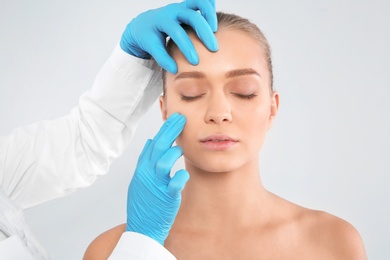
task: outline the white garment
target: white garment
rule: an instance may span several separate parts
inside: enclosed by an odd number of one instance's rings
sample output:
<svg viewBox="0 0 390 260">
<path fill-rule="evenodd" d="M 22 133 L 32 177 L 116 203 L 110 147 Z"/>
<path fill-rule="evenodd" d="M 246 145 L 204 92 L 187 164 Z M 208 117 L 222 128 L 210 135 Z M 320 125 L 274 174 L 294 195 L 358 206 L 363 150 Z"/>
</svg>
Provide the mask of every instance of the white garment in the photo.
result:
<svg viewBox="0 0 390 260">
<path fill-rule="evenodd" d="M 14 260 L 34 260 L 34 259 L 31 253 L 28 249 L 23 243 L 19 236 L 15 235 L 14 235 L 3 241 L 0 241 L 0 253 L 1 259 Z"/>
<path fill-rule="evenodd" d="M 9 135 L 0 138 L 0 241 L 6 238 L 7 242 L 1 241 L 0 246 L 0 252 L 4 245 L 13 243 L 20 246 L 20 242 L 26 245 L 35 259 L 48 259 L 47 254 L 32 235 L 25 221 L 22 209 L 27 208 L 70 193 L 77 189 L 91 185 L 97 177 L 108 172 L 112 160 L 119 157 L 130 142 L 140 118 L 151 106 L 160 94 L 162 90 L 161 74 L 160 69 L 154 61 L 135 58 L 123 52 L 118 45 L 98 74 L 91 89 L 82 95 L 79 101 L 79 105 L 73 109 L 69 115 L 50 121 L 44 121 L 16 129 Z M 14 239 L 14 235 L 20 237 L 19 241 Z"/>
<path fill-rule="evenodd" d="M 37 259 L 49 259 L 49 257 L 44 249 L 37 240 L 30 229 L 25 220 L 23 210 L 10 200 L 0 188 L 0 259 L 10 259 L 8 260 L 16 259 L 33 259 L 33 257 Z M 23 255 L 29 254 L 29 258 L 20 258 L 21 253 Z"/>
<path fill-rule="evenodd" d="M 125 260 L 129 259 L 144 260 L 175 260 L 176 258 L 166 249 L 160 244 L 156 241 L 148 237 L 138 233 L 132 232 L 124 232 L 121 237 L 112 253 L 109 258 L 109 260 Z"/>
</svg>

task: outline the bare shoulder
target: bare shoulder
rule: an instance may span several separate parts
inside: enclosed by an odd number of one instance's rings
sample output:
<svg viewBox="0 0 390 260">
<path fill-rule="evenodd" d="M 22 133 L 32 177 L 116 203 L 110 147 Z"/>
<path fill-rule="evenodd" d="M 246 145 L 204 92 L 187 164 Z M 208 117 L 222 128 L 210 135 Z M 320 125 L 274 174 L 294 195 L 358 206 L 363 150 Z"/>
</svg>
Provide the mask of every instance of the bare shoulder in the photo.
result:
<svg viewBox="0 0 390 260">
<path fill-rule="evenodd" d="M 124 231 L 125 233 L 126 224 L 122 224 L 108 230 L 101 234 L 92 241 L 88 247 L 83 257 L 84 260 L 88 260 L 90 259 L 97 260 L 102 259 L 106 260 L 110 256 L 121 236 Z"/>
<path fill-rule="evenodd" d="M 363 241 L 359 233 L 353 225 L 343 219 L 322 211 L 310 210 L 305 210 L 302 219 L 302 225 L 306 231 L 304 238 L 311 247 L 318 252 L 324 252 L 334 259 L 367 259 Z"/>
</svg>

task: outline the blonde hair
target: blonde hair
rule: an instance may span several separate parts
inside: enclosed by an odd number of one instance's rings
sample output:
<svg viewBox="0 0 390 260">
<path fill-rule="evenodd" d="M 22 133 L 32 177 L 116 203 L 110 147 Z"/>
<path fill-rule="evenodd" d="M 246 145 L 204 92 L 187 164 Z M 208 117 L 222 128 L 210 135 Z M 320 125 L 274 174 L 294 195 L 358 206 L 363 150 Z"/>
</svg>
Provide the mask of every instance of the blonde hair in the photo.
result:
<svg viewBox="0 0 390 260">
<path fill-rule="evenodd" d="M 217 12 L 218 26 L 218 30 L 223 29 L 231 29 L 240 31 L 246 33 L 258 42 L 264 53 L 268 68 L 270 77 L 270 86 L 271 92 L 273 89 L 273 69 L 271 55 L 271 49 L 268 42 L 266 38 L 258 26 L 247 19 L 239 16 L 235 14 L 226 13 L 222 12 Z M 174 42 L 170 38 L 167 42 L 166 48 L 169 55 L 172 55 L 173 51 L 177 48 Z M 166 81 L 166 72 L 164 69 L 162 74 L 163 82 L 163 95 L 165 95 Z M 192 27 L 183 24 L 183 28 L 187 31 L 193 31 Z"/>
</svg>

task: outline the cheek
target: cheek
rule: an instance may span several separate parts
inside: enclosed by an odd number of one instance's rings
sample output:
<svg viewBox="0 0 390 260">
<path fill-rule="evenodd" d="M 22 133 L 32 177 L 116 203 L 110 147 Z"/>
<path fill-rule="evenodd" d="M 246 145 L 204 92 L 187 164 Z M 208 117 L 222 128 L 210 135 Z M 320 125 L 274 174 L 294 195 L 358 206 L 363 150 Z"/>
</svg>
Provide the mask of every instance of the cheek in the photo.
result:
<svg viewBox="0 0 390 260">
<path fill-rule="evenodd" d="M 263 106 L 259 107 L 254 107 L 250 110 L 246 110 L 244 114 L 242 110 L 238 110 L 241 112 L 235 117 L 240 119 L 239 125 L 241 129 L 249 136 L 255 140 L 262 142 L 266 133 L 268 129 L 269 119 L 269 110 Z"/>
<path fill-rule="evenodd" d="M 167 118 L 174 113 L 178 113 L 185 116 L 186 120 L 186 123 L 182 132 L 177 138 L 175 142 L 176 144 L 186 150 L 185 146 L 190 146 L 189 142 L 196 138 L 196 134 L 193 129 L 199 129 L 200 125 L 197 123 L 201 115 L 201 111 L 194 109 L 188 104 L 184 103 L 177 97 L 173 95 L 169 96 L 169 94 L 165 98 L 164 108 Z"/>
<path fill-rule="evenodd" d="M 187 113 L 188 114 L 183 114 L 187 117 L 186 123 L 183 130 L 176 140 L 176 145 L 180 146 L 183 149 L 184 153 L 184 157 L 187 157 L 188 155 L 193 153 L 197 148 L 196 148 L 198 143 L 199 137 L 199 132 L 203 125 L 202 124 L 202 123 L 198 121 L 201 119 L 199 116 L 200 113 L 193 113 L 191 114 L 196 114 L 195 118 L 189 114 Z"/>
<path fill-rule="evenodd" d="M 187 121 L 184 129 L 188 128 L 188 125 L 198 119 L 194 119 L 200 116 L 202 111 L 198 109 L 193 107 L 191 104 L 183 102 L 179 97 L 171 97 L 170 99 L 166 96 L 165 104 L 164 108 L 167 116 L 168 117 L 174 113 L 178 113 L 185 116 Z"/>
<path fill-rule="evenodd" d="M 179 113 L 183 115 L 185 115 L 186 110 L 185 108 L 176 95 L 171 93 L 167 93 L 164 100 L 164 107 L 167 117 L 168 117 L 174 113 Z"/>
</svg>

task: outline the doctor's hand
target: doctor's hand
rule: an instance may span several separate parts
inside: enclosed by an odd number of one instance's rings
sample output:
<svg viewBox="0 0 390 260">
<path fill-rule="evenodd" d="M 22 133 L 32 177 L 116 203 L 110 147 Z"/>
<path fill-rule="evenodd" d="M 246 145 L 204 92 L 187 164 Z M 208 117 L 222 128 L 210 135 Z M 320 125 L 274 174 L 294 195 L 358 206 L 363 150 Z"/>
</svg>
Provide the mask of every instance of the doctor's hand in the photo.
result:
<svg viewBox="0 0 390 260">
<path fill-rule="evenodd" d="M 126 230 L 143 234 L 155 240 L 163 245 L 166 238 L 176 217 L 181 201 L 181 191 L 189 178 L 189 173 L 185 170 L 179 170 L 171 179 L 170 174 L 171 169 L 178 158 L 182 156 L 182 149 L 177 146 L 172 146 L 173 142 L 182 131 L 186 122 L 185 117 L 179 114 L 175 113 L 166 121 L 153 140 L 148 140 L 139 158 L 135 172 L 128 189 L 127 216 L 127 221 Z"/>
<path fill-rule="evenodd" d="M 177 73 L 177 65 L 165 50 L 167 37 L 171 37 L 189 62 L 195 66 L 199 61 L 197 53 L 190 39 L 187 34 L 181 26 L 181 24 L 186 24 L 192 27 L 200 39 L 210 51 L 218 51 L 218 44 L 216 38 L 213 32 L 217 32 L 217 20 L 215 8 L 215 0 L 187 0 L 180 3 L 175 3 L 156 9 L 147 11 L 139 15 L 128 24 L 121 38 L 120 45 L 123 51 L 129 54 L 140 58 L 147 59 L 153 57 L 158 64 L 164 69 L 172 73 Z"/>
</svg>

